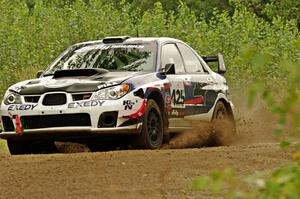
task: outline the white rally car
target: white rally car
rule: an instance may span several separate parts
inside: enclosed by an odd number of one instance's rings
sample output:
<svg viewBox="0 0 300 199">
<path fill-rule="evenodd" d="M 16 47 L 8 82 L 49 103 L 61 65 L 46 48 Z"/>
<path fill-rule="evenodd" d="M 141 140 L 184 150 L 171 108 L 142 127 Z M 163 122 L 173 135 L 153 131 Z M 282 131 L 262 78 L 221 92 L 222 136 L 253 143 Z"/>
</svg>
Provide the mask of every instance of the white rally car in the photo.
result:
<svg viewBox="0 0 300 199">
<path fill-rule="evenodd" d="M 162 144 L 163 138 L 167 138 L 169 133 L 183 131 L 190 127 L 185 120 L 189 119 L 209 121 L 220 118 L 234 120 L 232 104 L 228 98 L 228 86 L 224 77 L 219 75 L 226 72 L 222 55 L 203 57 L 199 56 L 194 50 L 182 41 L 170 38 L 147 38 L 109 37 L 104 40 L 81 43 L 72 46 L 65 51 L 46 69 L 38 73 L 38 78 L 21 82 L 11 86 L 7 91 L 1 105 L 1 116 L 2 130 L 0 137 L 7 140 L 8 146 L 11 154 L 33 153 L 52 148 L 54 141 L 63 141 L 97 139 L 102 135 L 120 134 L 133 135 L 132 144 L 137 147 L 151 149 L 158 149 Z M 218 62 L 218 73 L 212 71 L 207 64 L 209 62 Z M 32 143 L 41 143 L 36 146 Z"/>
</svg>

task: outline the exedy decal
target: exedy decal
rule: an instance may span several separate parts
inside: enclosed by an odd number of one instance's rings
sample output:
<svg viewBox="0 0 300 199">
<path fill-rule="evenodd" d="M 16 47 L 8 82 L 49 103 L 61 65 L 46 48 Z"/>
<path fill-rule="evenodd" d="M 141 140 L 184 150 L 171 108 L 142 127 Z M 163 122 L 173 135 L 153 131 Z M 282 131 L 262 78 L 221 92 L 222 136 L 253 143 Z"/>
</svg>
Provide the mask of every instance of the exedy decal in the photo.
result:
<svg viewBox="0 0 300 199">
<path fill-rule="evenodd" d="M 8 107 L 8 111 L 23 110 L 32 110 L 38 105 L 36 104 L 24 104 L 20 105 L 9 105 Z"/>
<path fill-rule="evenodd" d="M 68 108 L 72 108 L 85 107 L 92 107 L 101 106 L 103 105 L 105 101 L 97 100 L 93 100 L 91 101 L 75 102 L 70 103 L 68 104 Z"/>
</svg>

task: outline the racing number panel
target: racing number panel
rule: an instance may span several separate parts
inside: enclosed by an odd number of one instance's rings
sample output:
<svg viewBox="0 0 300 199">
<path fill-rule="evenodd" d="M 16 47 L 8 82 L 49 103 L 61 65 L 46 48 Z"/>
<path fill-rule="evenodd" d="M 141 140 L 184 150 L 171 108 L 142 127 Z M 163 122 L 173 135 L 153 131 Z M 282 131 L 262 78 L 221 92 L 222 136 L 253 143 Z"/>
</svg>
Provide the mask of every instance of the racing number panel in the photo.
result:
<svg viewBox="0 0 300 199">
<path fill-rule="evenodd" d="M 179 48 L 173 43 L 167 43 L 162 48 L 162 66 L 168 63 L 173 63 L 175 67 L 175 74 L 171 74 L 167 75 L 167 78 L 170 82 L 170 88 L 163 90 L 165 100 L 165 104 L 168 110 L 169 118 L 183 118 L 186 116 L 208 113 L 213 106 L 219 92 L 210 89 L 209 86 L 214 83 L 210 74 L 203 71 L 199 72 L 191 73 L 186 74 L 186 67 L 185 62 Z"/>
</svg>

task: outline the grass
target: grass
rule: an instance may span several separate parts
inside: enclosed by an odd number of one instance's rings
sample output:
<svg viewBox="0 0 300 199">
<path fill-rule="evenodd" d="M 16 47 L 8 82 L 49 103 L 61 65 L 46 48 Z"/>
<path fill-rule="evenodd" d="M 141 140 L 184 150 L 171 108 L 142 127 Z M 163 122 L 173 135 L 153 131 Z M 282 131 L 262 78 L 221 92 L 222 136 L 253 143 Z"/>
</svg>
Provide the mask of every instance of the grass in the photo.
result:
<svg viewBox="0 0 300 199">
<path fill-rule="evenodd" d="M 4 140 L 0 140 L 0 152 L 2 152 L 9 153 L 9 152 L 6 141 Z"/>
</svg>

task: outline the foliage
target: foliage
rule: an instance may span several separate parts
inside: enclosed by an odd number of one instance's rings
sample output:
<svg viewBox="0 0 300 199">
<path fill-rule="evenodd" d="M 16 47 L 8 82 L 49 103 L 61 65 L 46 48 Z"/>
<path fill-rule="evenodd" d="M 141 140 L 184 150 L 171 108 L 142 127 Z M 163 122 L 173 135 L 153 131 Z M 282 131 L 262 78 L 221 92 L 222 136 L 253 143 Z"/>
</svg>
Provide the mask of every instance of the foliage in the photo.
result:
<svg viewBox="0 0 300 199">
<path fill-rule="evenodd" d="M 300 140 L 300 111 L 299 107 L 300 103 L 300 92 L 299 88 L 300 80 L 300 67 L 299 52 L 297 61 L 292 61 L 287 58 L 280 61 L 279 66 L 287 69 L 288 75 L 287 74 L 288 80 L 286 86 L 286 90 L 283 97 L 279 100 L 276 99 L 278 95 L 267 85 L 262 80 L 258 80 L 250 89 L 249 101 L 251 104 L 258 93 L 266 102 L 272 111 L 278 115 L 278 128 L 275 133 L 277 137 L 281 142 L 281 146 L 284 148 L 290 147 L 294 153 L 292 162 L 285 166 L 279 168 L 272 172 L 262 173 L 247 177 L 241 184 L 241 179 L 231 171 L 229 170 L 214 172 L 209 176 L 198 177 L 194 182 L 194 187 L 198 189 L 204 189 L 209 187 L 216 194 L 224 193 L 223 185 L 227 185 L 226 189 L 225 198 L 245 198 L 262 199 L 266 198 L 283 199 L 295 199 L 300 197 Z M 267 64 L 273 62 L 273 60 L 269 58 L 267 54 L 262 54 L 257 48 L 253 47 L 249 49 L 251 56 L 244 56 L 244 61 L 248 60 L 261 71 L 261 67 Z M 294 42 L 294 47 L 300 49 L 300 38 Z"/>
<path fill-rule="evenodd" d="M 8 86 L 21 80 L 35 77 L 35 71 L 43 69 L 49 64 L 68 46 L 75 43 L 90 40 L 97 40 L 107 36 L 116 35 L 126 35 L 135 36 L 138 30 L 140 36 L 165 36 L 174 37 L 185 41 L 198 51 L 202 55 L 223 53 L 229 69 L 227 76 L 232 83 L 241 84 L 256 82 L 251 90 L 250 101 L 256 93 L 261 93 L 273 111 L 279 115 L 279 127 L 276 133 L 282 141 L 283 146 L 291 145 L 290 140 L 298 139 L 300 132 L 299 92 L 300 74 L 299 66 L 300 48 L 298 24 L 299 26 L 299 1 L 295 0 L 278 1 L 274 0 L 252 0 L 210 1 L 201 0 L 171 1 L 161 0 L 159 4 L 152 1 L 125 0 L 121 1 L 111 0 L 107 1 L 95 0 L 21 0 L 17 1 L 5 0 L 0 0 L 0 96 L 4 93 Z M 241 184 L 231 169 L 224 172 L 213 172 L 210 177 L 198 178 L 193 185 L 198 188 L 204 188 L 213 183 L 212 190 L 217 193 L 221 191 L 225 181 L 229 181 L 231 188 L 228 197 L 243 198 L 299 198 L 299 144 L 296 144 L 295 162 L 279 169 L 267 176 L 252 177 Z M 267 87 L 275 83 L 286 83 L 288 93 L 280 101 L 274 100 L 276 95 Z M 253 182 L 257 192 L 249 191 L 249 182 Z M 283 130 L 286 126 L 293 127 L 287 136 Z"/>
<path fill-rule="evenodd" d="M 7 146 L 6 141 L 2 140 L 0 140 L 0 154 L 3 153 L 8 153 L 8 149 Z"/>
<path fill-rule="evenodd" d="M 201 54 L 210 54 L 223 53 L 229 69 L 227 76 L 232 82 L 237 84 L 250 82 L 254 79 L 259 78 L 286 80 L 287 68 L 279 66 L 282 57 L 287 57 L 291 60 L 296 60 L 299 52 L 293 45 L 294 41 L 300 36 L 294 21 L 289 21 L 277 16 L 269 22 L 258 17 L 250 11 L 247 7 L 240 3 L 233 3 L 234 8 L 232 14 L 227 11 L 213 10 L 212 15 L 208 22 L 204 16 L 197 17 L 183 2 L 173 11 L 165 12 L 161 3 L 156 3 L 143 13 L 141 18 L 138 10 L 132 11 L 131 5 L 122 1 L 119 8 L 114 5 L 95 0 L 86 1 L 82 0 L 75 0 L 70 3 L 66 1 L 26 0 L 15 1 L 1 0 L 0 5 L 0 94 L 10 85 L 23 79 L 33 78 L 37 70 L 43 69 L 49 64 L 68 46 L 75 43 L 90 40 L 97 40 L 107 36 L 116 35 L 128 35 L 135 36 L 138 28 L 139 36 L 165 36 L 174 37 L 185 41 L 193 47 Z M 249 56 L 253 56 L 246 47 L 242 48 L 246 43 L 251 50 L 251 46 L 255 46 L 272 61 L 259 69 L 254 67 L 252 62 L 245 62 L 242 57 L 245 53 Z"/>
</svg>

